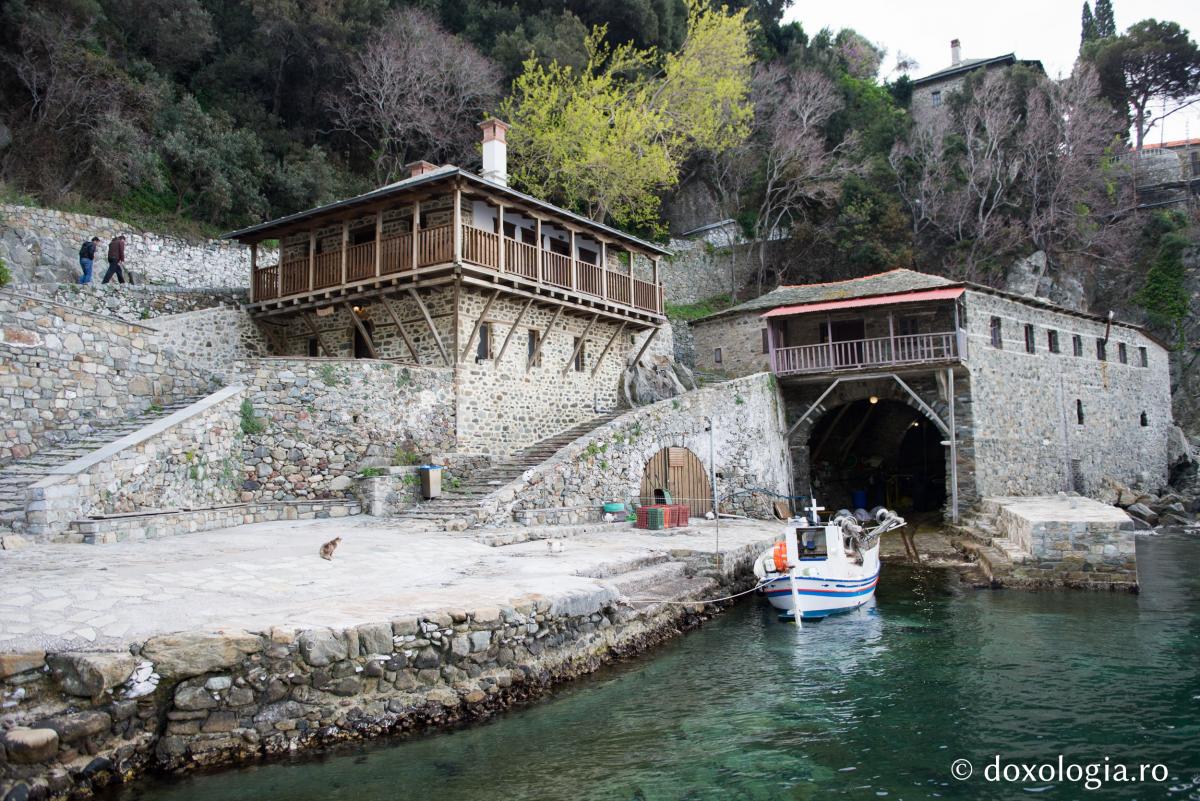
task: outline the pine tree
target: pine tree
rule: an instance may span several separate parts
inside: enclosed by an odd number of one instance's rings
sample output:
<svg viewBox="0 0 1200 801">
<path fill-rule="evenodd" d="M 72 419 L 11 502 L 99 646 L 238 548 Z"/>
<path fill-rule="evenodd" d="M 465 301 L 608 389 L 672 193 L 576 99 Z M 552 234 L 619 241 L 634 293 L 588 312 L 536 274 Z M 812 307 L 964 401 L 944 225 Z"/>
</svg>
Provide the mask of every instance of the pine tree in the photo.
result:
<svg viewBox="0 0 1200 801">
<path fill-rule="evenodd" d="M 1098 38 L 1095 19 L 1089 1 L 1085 0 L 1082 9 L 1081 34 L 1081 47 L 1085 44 Z"/>
<path fill-rule="evenodd" d="M 1111 0 L 1097 0 L 1095 10 L 1095 24 L 1097 37 L 1101 39 L 1115 37 L 1117 33 L 1115 19 Z"/>
</svg>

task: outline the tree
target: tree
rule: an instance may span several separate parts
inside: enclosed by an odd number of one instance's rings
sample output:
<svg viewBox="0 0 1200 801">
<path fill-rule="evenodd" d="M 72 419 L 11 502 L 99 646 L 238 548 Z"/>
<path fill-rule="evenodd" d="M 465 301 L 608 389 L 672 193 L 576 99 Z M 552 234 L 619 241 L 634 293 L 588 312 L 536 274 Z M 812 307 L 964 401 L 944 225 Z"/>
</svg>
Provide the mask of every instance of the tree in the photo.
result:
<svg viewBox="0 0 1200 801">
<path fill-rule="evenodd" d="M 438 162 L 467 163 L 473 156 L 477 140 L 476 125 L 499 98 L 499 69 L 464 40 L 445 31 L 429 13 L 415 9 L 394 11 L 361 51 L 351 58 L 344 92 L 327 100 L 337 128 L 351 135 L 369 150 L 377 182 L 394 181 L 405 163 L 420 158 Z"/>
<path fill-rule="evenodd" d="M 1116 23 L 1111 0 L 1096 0 L 1095 17 L 1096 38 L 1103 39 L 1115 37 L 1117 33 Z"/>
<path fill-rule="evenodd" d="M 1096 22 L 1089 1 L 1085 0 L 1082 8 L 1081 31 L 1081 40 L 1080 44 L 1081 48 L 1086 44 L 1099 38 L 1097 31 Z"/>
<path fill-rule="evenodd" d="M 1085 56 L 1094 63 L 1098 71 L 1105 96 L 1118 108 L 1128 108 L 1132 115 L 1136 150 L 1142 148 L 1146 134 L 1162 120 L 1200 100 L 1200 49 L 1189 37 L 1188 31 L 1173 22 L 1147 19 L 1133 25 L 1121 36 L 1094 42 L 1085 48 Z M 1166 109 L 1155 116 L 1152 105 L 1157 101 Z"/>
<path fill-rule="evenodd" d="M 509 138 L 514 157 L 513 180 L 519 187 L 591 217 L 646 231 L 658 230 L 659 193 L 676 184 L 681 165 L 695 152 L 724 150 L 745 139 L 752 110 L 749 97 L 751 27 L 744 11 L 714 10 L 706 0 L 690 0 L 687 37 L 678 50 L 664 55 L 627 43 L 612 47 L 605 42 L 606 28 L 597 26 L 585 41 L 586 65 L 579 71 L 553 61 L 549 66 L 529 58 L 500 111 L 512 125 Z"/>
</svg>

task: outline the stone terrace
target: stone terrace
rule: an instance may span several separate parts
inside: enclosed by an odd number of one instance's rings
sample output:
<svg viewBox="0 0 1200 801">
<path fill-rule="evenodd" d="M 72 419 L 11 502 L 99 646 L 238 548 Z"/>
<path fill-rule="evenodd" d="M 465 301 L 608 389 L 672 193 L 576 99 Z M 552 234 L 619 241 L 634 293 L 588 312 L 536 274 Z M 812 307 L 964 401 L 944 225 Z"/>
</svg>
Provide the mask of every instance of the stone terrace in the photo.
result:
<svg viewBox="0 0 1200 801">
<path fill-rule="evenodd" d="M 616 599 L 617 591 L 607 579 L 631 575 L 689 553 L 713 551 L 712 524 L 705 521 L 677 533 L 636 531 L 624 523 L 589 529 L 566 540 L 563 553 L 552 554 L 543 540 L 493 548 L 470 537 L 429 531 L 419 522 L 345 519 L 264 523 L 153 541 L 119 543 L 96 549 L 54 544 L 0 553 L 0 652 L 119 649 L 159 633 L 188 630 L 344 627 L 382 619 L 508 603 L 524 595 Z M 722 554 L 756 553 L 778 534 L 778 525 L 754 521 L 722 521 L 720 539 Z M 318 547 L 337 535 L 344 538 L 332 562 L 319 559 Z M 653 580 L 647 590 L 664 585 Z"/>
</svg>

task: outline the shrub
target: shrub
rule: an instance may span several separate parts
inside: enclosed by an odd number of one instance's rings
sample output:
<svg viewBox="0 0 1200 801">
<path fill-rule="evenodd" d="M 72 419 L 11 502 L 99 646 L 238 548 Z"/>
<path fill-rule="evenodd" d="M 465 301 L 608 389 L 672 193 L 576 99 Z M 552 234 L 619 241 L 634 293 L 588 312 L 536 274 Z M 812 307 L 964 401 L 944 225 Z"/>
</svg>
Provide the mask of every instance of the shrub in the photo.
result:
<svg viewBox="0 0 1200 801">
<path fill-rule="evenodd" d="M 0 258 L 0 287 L 4 287 L 10 283 L 12 278 L 11 273 L 6 263 L 3 258 Z"/>
<path fill-rule="evenodd" d="M 265 423 L 256 416 L 254 407 L 251 401 L 247 398 L 242 401 L 240 408 L 240 423 L 242 434 L 251 435 L 262 433 L 266 428 Z"/>
<path fill-rule="evenodd" d="M 393 465 L 398 466 L 410 466 L 420 464 L 420 455 L 413 451 L 408 450 L 402 446 L 397 446 L 394 452 Z"/>
<path fill-rule="evenodd" d="M 322 382 L 328 386 L 336 386 L 339 382 L 339 377 L 333 364 L 328 363 L 323 365 L 320 371 L 320 375 Z"/>
<path fill-rule="evenodd" d="M 364 467 L 359 471 L 359 475 L 363 477 L 376 477 L 384 475 L 384 469 L 377 467 Z"/>
</svg>

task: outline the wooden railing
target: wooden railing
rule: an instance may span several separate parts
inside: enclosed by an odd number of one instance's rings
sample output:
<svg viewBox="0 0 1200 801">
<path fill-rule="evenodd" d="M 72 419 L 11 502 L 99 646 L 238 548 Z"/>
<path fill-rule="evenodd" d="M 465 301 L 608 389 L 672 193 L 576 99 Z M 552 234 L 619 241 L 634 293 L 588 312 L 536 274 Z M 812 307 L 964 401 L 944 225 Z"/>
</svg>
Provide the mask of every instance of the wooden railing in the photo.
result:
<svg viewBox="0 0 1200 801">
<path fill-rule="evenodd" d="M 578 280 L 577 291 L 599 297 L 603 297 L 603 271 L 600 266 L 577 260 L 576 265 Z"/>
<path fill-rule="evenodd" d="M 381 254 L 380 275 L 388 275 L 412 269 L 412 237 L 410 233 L 381 240 Z"/>
<path fill-rule="evenodd" d="M 608 298 L 613 301 L 627 305 L 632 305 L 631 276 L 624 274 L 608 270 L 607 275 Z"/>
<path fill-rule="evenodd" d="M 538 249 L 533 245 L 521 242 L 505 237 L 506 271 L 514 273 L 533 280 L 537 280 L 538 274 Z M 498 265 L 483 265 L 491 267 L 498 267 Z"/>
<path fill-rule="evenodd" d="M 543 273 L 542 280 L 546 283 L 563 288 L 572 289 L 571 272 L 571 257 L 549 251 L 543 251 Z"/>
<path fill-rule="evenodd" d="M 346 280 L 350 282 L 366 279 L 375 275 L 375 245 L 374 240 L 349 247 L 347 251 L 347 269 Z"/>
<path fill-rule="evenodd" d="M 658 311 L 657 305 L 658 297 L 658 286 L 653 283 L 635 278 L 633 280 L 633 305 L 641 309 L 648 311 Z"/>
<path fill-rule="evenodd" d="M 282 296 L 287 296 L 309 290 L 308 268 L 309 264 L 307 257 L 299 257 L 284 262 L 282 266 Z"/>
<path fill-rule="evenodd" d="M 341 283 L 341 250 L 315 254 L 315 263 L 313 289 L 321 289 L 336 286 Z"/>
<path fill-rule="evenodd" d="M 959 358 L 958 337 L 955 332 L 934 333 L 860 339 L 778 348 L 774 350 L 774 372 L 779 375 L 797 374 L 884 367 L 945 361 Z"/>
<path fill-rule="evenodd" d="M 453 235 L 453 229 L 451 225 L 443 225 L 432 228 L 418 230 L 418 243 L 417 266 L 421 267 L 445 263 L 452 261 L 454 248 Z"/>
<path fill-rule="evenodd" d="M 499 238 L 497 234 L 464 224 L 462 245 L 463 251 L 463 259 L 482 266 L 495 267 L 499 265 Z"/>
<path fill-rule="evenodd" d="M 274 299 L 278 293 L 278 287 L 279 265 L 274 265 L 257 269 L 254 274 L 253 296 L 255 301 Z"/>
</svg>

